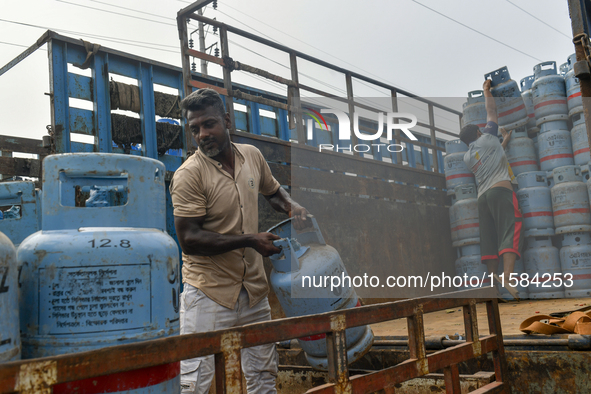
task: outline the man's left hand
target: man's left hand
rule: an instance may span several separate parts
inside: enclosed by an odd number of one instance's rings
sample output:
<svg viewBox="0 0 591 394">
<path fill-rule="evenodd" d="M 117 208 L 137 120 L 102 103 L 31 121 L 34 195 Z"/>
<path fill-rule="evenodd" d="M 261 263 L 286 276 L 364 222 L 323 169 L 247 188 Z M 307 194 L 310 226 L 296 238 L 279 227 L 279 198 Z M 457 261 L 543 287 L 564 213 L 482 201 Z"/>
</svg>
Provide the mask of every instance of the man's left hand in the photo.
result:
<svg viewBox="0 0 591 394">
<path fill-rule="evenodd" d="M 294 204 L 291 211 L 289 212 L 289 216 L 293 218 L 292 222 L 293 222 L 295 229 L 300 230 L 305 228 L 311 226 L 311 221 L 307 220 L 307 216 L 309 213 L 304 207 Z"/>
</svg>

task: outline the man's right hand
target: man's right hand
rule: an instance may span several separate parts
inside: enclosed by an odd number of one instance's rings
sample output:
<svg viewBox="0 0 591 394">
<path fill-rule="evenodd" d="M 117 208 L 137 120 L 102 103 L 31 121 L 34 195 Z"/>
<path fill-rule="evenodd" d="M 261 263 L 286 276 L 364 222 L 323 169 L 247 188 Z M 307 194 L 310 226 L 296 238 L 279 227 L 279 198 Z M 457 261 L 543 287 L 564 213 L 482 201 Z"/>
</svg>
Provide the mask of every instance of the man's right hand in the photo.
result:
<svg viewBox="0 0 591 394">
<path fill-rule="evenodd" d="M 483 91 L 490 91 L 491 87 L 492 80 L 488 79 L 486 79 L 483 84 Z"/>
<path fill-rule="evenodd" d="M 253 234 L 253 248 L 264 257 L 268 257 L 275 254 L 281 252 L 281 249 L 273 245 L 272 241 L 280 239 L 282 238 L 272 233 L 264 232 L 263 233 Z"/>
</svg>

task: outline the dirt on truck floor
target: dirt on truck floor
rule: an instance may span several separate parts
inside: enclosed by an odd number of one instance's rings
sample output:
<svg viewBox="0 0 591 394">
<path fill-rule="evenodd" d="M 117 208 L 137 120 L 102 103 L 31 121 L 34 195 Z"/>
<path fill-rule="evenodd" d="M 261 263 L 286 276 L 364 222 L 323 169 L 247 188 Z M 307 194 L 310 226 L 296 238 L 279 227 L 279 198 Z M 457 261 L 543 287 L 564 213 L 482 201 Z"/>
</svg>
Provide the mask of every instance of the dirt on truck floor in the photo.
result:
<svg viewBox="0 0 591 394">
<path fill-rule="evenodd" d="M 548 314 L 556 312 L 565 312 L 581 308 L 585 306 L 591 306 L 591 298 L 586 298 L 510 301 L 506 303 L 499 303 L 499 309 L 503 335 L 524 335 L 519 329 L 520 324 L 526 319 L 537 314 Z M 465 334 L 462 309 L 457 308 L 426 314 L 424 316 L 425 336 L 447 335 Z M 407 325 L 406 318 L 375 324 L 371 326 L 375 336 L 407 335 Z M 486 312 L 486 304 L 477 304 L 479 334 L 488 334 L 488 328 Z"/>
</svg>

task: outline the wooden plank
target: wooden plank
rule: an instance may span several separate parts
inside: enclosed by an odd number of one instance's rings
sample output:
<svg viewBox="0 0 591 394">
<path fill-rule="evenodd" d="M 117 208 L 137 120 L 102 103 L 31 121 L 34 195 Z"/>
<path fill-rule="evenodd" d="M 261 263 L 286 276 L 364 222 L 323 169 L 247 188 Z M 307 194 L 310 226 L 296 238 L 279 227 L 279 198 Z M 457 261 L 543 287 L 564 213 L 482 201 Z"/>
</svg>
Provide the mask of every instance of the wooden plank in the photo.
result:
<svg viewBox="0 0 591 394">
<path fill-rule="evenodd" d="M 226 89 L 218 87 L 214 85 L 212 85 L 194 80 L 190 80 L 189 83 L 192 86 L 198 89 L 207 88 L 212 89 L 219 93 L 220 94 L 228 97 L 228 93 Z"/>
<path fill-rule="evenodd" d="M 231 139 L 235 142 L 255 145 L 263 154 L 267 161 L 283 162 L 326 170 L 333 170 L 337 169 L 341 172 L 347 172 L 372 178 L 385 179 L 441 189 L 445 189 L 445 175 L 441 174 L 412 168 L 405 166 L 353 156 L 341 153 L 326 151 L 319 152 L 317 148 L 309 147 L 241 132 L 234 132 Z"/>
<path fill-rule="evenodd" d="M 221 58 L 210 55 L 193 49 L 188 49 L 187 47 L 186 52 L 189 56 L 191 56 L 196 57 L 219 65 L 224 67 L 224 62 Z"/>
<path fill-rule="evenodd" d="M 402 185 L 386 180 L 365 178 L 363 177 L 346 175 L 342 173 L 323 171 L 291 166 L 292 187 L 310 188 L 330 191 L 340 193 L 347 193 L 357 195 L 366 195 L 373 198 L 396 200 L 402 200 L 417 203 L 438 205 L 443 206 L 447 205 L 447 195 L 444 191 L 420 188 L 410 185 Z"/>
<path fill-rule="evenodd" d="M 0 157 L 0 172 L 5 178 L 15 176 L 37 177 L 41 177 L 41 160 L 35 159 L 18 158 L 6 157 Z"/>
<path fill-rule="evenodd" d="M 231 136 L 232 142 L 252 145 L 258 148 L 268 162 L 280 162 L 291 163 L 291 143 L 281 140 L 271 139 L 267 137 L 263 137 L 248 133 L 240 132 L 232 132 Z"/>
<path fill-rule="evenodd" d="M 268 163 L 272 173 L 275 178 L 281 185 L 285 185 L 287 186 L 291 185 L 291 167 L 287 165 L 280 164 L 274 163 Z"/>
<path fill-rule="evenodd" d="M 318 168 L 328 170 L 333 170 L 337 169 L 341 172 L 347 172 L 365 176 L 372 178 L 387 179 L 423 186 L 434 187 L 440 189 L 445 189 L 445 175 L 428 171 L 420 170 L 404 166 L 362 158 L 335 152 L 330 152 L 324 151 L 320 152 L 316 149 L 307 149 L 298 147 L 292 148 L 291 161 L 292 165 L 299 165 Z"/>
<path fill-rule="evenodd" d="M 43 141 L 41 140 L 23 138 L 10 136 L 0 135 L 0 151 L 7 152 L 16 152 L 34 154 L 43 155 L 47 155 L 50 153 L 49 148 L 43 147 Z"/>
<path fill-rule="evenodd" d="M 510 392 L 505 384 L 501 382 L 492 382 L 478 389 L 471 392 L 471 394 L 493 394 L 510 393 Z"/>
<path fill-rule="evenodd" d="M 449 210 L 442 206 L 434 206 L 356 197 L 343 194 L 329 194 L 304 190 L 292 187 L 291 197 L 315 216 L 327 243 L 337 250 L 350 276 L 364 275 L 377 276 L 384 285 L 390 275 L 414 276 L 420 275 L 428 281 L 427 274 L 440 276 L 444 272 L 451 276 L 455 271 L 456 252 L 451 245 L 451 233 L 449 227 Z M 408 283 L 403 287 L 360 287 L 356 289 L 358 296 L 365 298 L 396 298 L 417 297 L 431 293 L 429 284 L 425 287 Z M 444 288 L 437 288 L 441 293 Z"/>
</svg>

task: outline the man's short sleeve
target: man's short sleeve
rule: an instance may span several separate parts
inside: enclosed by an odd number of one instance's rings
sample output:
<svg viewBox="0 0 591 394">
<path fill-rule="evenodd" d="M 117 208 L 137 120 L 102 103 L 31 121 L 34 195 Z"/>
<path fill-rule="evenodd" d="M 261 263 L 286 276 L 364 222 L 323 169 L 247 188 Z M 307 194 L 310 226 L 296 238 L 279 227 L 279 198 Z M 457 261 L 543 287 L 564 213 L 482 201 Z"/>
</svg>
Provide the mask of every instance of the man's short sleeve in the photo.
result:
<svg viewBox="0 0 591 394">
<path fill-rule="evenodd" d="M 264 195 L 268 196 L 276 193 L 280 186 L 279 182 L 274 178 L 268 165 L 264 157 L 261 152 L 257 148 L 257 158 L 259 162 L 261 178 L 259 184 L 259 192 Z"/>
<path fill-rule="evenodd" d="M 496 137 L 498 136 L 498 124 L 494 122 L 490 121 L 488 121 L 482 132 L 485 133 L 492 135 Z"/>
<path fill-rule="evenodd" d="M 185 169 L 176 170 L 170 185 L 170 191 L 174 210 L 173 215 L 179 217 L 198 217 L 205 216 L 206 212 L 206 199 L 201 186 L 201 183 L 197 177 L 191 176 L 190 172 Z"/>
</svg>

